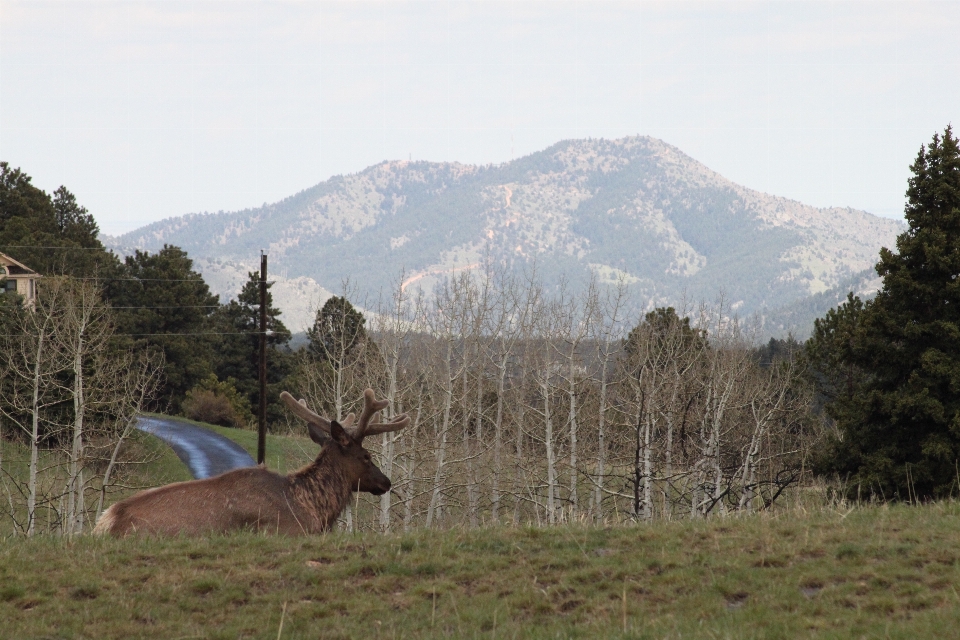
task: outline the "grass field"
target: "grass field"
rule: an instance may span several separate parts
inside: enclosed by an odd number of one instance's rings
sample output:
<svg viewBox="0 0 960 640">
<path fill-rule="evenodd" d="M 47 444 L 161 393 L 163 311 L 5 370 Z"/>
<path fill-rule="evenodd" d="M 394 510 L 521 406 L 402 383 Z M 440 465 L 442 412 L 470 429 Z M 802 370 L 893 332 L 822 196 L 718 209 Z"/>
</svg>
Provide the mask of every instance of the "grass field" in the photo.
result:
<svg viewBox="0 0 960 640">
<path fill-rule="evenodd" d="M 320 450 L 319 446 L 310 440 L 304 426 L 303 435 L 299 437 L 267 434 L 265 463 L 269 469 L 284 474 L 296 470 L 315 459 Z M 241 446 L 256 460 L 257 454 L 257 432 L 253 430 L 244 430 L 201 423 L 195 423 L 201 426 L 208 428 L 232 440 Z"/>
<path fill-rule="evenodd" d="M 191 474 L 171 448 L 155 437 L 135 431 L 126 442 L 119 460 L 127 462 L 116 469 L 113 478 L 118 484 L 109 489 L 108 504 L 144 488 L 191 479 Z M 0 439 L 0 522 L 0 539 L 19 531 L 9 516 L 11 508 L 18 522 L 26 522 L 26 497 L 30 452 L 29 447 L 21 442 Z M 61 497 L 68 477 L 68 457 L 61 450 L 41 450 L 39 458 L 37 527 L 40 532 L 50 530 L 50 521 L 56 521 L 55 509 L 63 507 Z M 99 493 L 101 476 L 105 468 L 105 463 L 99 467 L 87 467 L 85 475 L 88 485 L 86 500 L 92 525 L 93 512 Z"/>
<path fill-rule="evenodd" d="M 305 426 L 299 435 L 278 435 L 267 433 L 266 438 L 266 464 L 269 469 L 284 474 L 298 469 L 314 459 L 321 448 L 310 440 Z M 219 426 L 192 420 L 176 415 L 174 419 L 211 430 L 239 444 L 255 459 L 257 455 L 257 430 L 253 430 Z M 146 414 L 163 418 L 171 417 L 161 414 Z"/>
<path fill-rule="evenodd" d="M 0 633 L 3 637 L 324 638 L 624 638 L 957 637 L 960 633 L 960 505 L 952 502 L 918 507 L 872 507 L 843 511 L 823 509 L 700 522 L 674 522 L 646 526 L 526 528 L 437 531 L 385 535 L 335 533 L 301 540 L 245 534 L 197 539 L 6 539 L 0 542 Z"/>
</svg>

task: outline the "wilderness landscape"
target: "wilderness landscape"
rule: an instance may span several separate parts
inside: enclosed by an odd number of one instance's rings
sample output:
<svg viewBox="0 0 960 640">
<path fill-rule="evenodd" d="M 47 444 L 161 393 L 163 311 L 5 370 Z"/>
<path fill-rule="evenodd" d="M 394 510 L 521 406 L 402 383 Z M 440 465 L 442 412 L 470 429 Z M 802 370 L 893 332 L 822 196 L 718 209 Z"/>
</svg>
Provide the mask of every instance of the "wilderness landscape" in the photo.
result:
<svg viewBox="0 0 960 640">
<path fill-rule="evenodd" d="M 256 634 L 262 606 L 280 610 L 276 633 L 297 636 L 318 619 L 331 623 L 331 635 L 352 635 L 370 624 L 341 621 L 353 611 L 317 585 L 348 580 L 392 595 L 367 608 L 377 630 L 424 635 L 496 630 L 535 638 L 553 628 L 620 636 L 743 628 L 872 633 L 880 623 L 923 634 L 957 611 L 956 595 L 944 592 L 958 564 L 954 531 L 956 477 L 932 442 L 949 447 L 941 427 L 949 394 L 922 413 L 885 417 L 863 400 L 884 395 L 929 397 L 939 372 L 901 382 L 907 350 L 882 335 L 884 318 L 911 317 L 932 307 L 902 304 L 919 279 L 950 284 L 949 271 L 909 270 L 904 259 L 931 251 L 960 209 L 937 187 L 960 179 L 960 147 L 949 128 L 931 140 L 914 162 L 908 231 L 879 256 L 880 293 L 867 301 L 853 295 L 817 321 L 811 339 L 758 339 L 757 327 L 740 321 L 722 304 L 655 308 L 640 315 L 626 303 L 631 292 L 623 277 L 613 286 L 594 280 L 581 289 L 550 286 L 526 274 L 462 271 L 440 281 L 429 298 L 400 286 L 367 317 L 344 296 L 331 296 L 318 311 L 303 347 L 295 350 L 267 287 L 269 428 L 272 468 L 289 473 L 316 455 L 299 416 L 315 426 L 322 420 L 292 400 L 293 416 L 276 399 L 289 389 L 323 416 L 350 424 L 368 387 L 385 399 L 363 410 L 357 440 L 376 411 L 405 426 L 366 441 L 391 490 L 363 488 L 337 504 L 317 542 L 278 547 L 267 541 L 274 518 L 230 525 L 231 536 L 218 538 L 215 521 L 194 531 L 183 521 L 157 530 L 202 534 L 199 542 L 148 537 L 146 546 L 85 536 L 109 505 L 139 489 L 184 477 L 184 468 L 150 436 L 135 430 L 137 415 L 156 410 L 205 422 L 252 450 L 259 334 L 258 279 L 252 272 L 236 299 L 219 304 L 186 252 L 173 245 L 120 258 L 100 244 L 95 218 L 63 187 L 51 196 L 35 188 L 24 172 L 2 164 L 7 234 L 20 233 L 21 256 L 47 271 L 34 299 L 8 293 L 3 298 L 4 325 L 2 482 L 10 543 L 36 559 L 63 547 L 104 566 L 99 578 L 68 571 L 52 582 L 27 580 L 10 555 L 1 566 L 10 577 L 0 602 L 25 635 L 49 633 L 55 602 L 82 602 L 98 635 L 121 637 L 139 628 L 186 634 L 204 626 L 194 615 L 169 615 L 168 604 L 200 613 L 214 599 L 238 615 L 217 624 L 227 634 Z M 143 590 L 120 610 L 124 582 L 154 575 L 153 562 L 168 555 L 207 562 Z M 257 549 L 258 558 L 220 578 L 220 563 L 244 556 L 199 550 L 198 544 Z M 322 447 L 316 466 L 353 443 L 326 422 L 327 435 L 310 434 Z M 515 566 L 532 584 L 520 590 L 483 575 L 502 572 L 501 561 Z M 292 509 L 282 537 L 314 529 Z M 921 344 L 916 357 L 931 358 L 943 350 Z M 276 578 L 252 578 L 266 569 L 286 576 L 272 588 Z M 143 569 L 122 579 L 115 563 Z M 861 607 L 882 617 L 842 614 Z M 8 278 L 30 277 L 10 267 Z M 462 615 L 456 602 L 472 602 Z"/>
<path fill-rule="evenodd" d="M 960 615 L 960 143 L 955 128 L 959 63 L 960 4 L 939 1 L 511 2 L 64 2 L 0 0 L 0 621 L 0 636 L 31 638 L 911 638 L 949 636 Z"/>
</svg>

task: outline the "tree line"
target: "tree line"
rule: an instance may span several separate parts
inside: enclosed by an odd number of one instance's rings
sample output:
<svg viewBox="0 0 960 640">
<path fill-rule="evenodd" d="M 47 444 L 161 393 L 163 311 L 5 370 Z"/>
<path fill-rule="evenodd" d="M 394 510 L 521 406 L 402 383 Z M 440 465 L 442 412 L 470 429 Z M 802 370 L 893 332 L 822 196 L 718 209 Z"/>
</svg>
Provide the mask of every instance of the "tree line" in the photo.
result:
<svg viewBox="0 0 960 640">
<path fill-rule="evenodd" d="M 300 353 L 296 390 L 318 411 L 338 420 L 358 409 L 363 387 L 381 388 L 388 403 L 387 418 L 402 412 L 411 414 L 411 426 L 367 446 L 378 451 L 382 470 L 393 479 L 395 490 L 363 508 L 363 525 L 377 528 L 522 523 L 550 524 L 586 520 L 686 518 L 767 509 L 790 487 L 810 473 L 810 457 L 822 430 L 809 411 L 811 394 L 790 341 L 775 341 L 758 349 L 753 332 L 718 306 L 697 308 L 692 319 L 670 307 L 651 311 L 630 329 L 624 288 L 593 286 L 581 295 L 548 289 L 536 280 L 491 273 L 465 274 L 447 281 L 429 298 L 409 295 L 400 287 L 371 314 L 370 325 L 341 297 L 329 304 L 323 342 L 311 336 L 311 348 Z M 347 526 L 354 526 L 353 514 L 346 512 Z"/>
</svg>

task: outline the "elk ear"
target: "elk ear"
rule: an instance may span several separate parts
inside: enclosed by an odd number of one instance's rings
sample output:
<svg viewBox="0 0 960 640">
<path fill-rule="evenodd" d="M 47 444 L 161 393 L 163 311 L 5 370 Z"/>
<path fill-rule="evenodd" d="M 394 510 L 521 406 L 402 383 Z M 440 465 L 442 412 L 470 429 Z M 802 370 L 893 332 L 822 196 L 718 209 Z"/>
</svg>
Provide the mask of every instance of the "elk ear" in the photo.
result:
<svg viewBox="0 0 960 640">
<path fill-rule="evenodd" d="M 309 433 L 311 440 L 321 446 L 324 446 L 331 441 L 330 435 L 319 426 L 312 423 L 307 423 Z"/>
<path fill-rule="evenodd" d="M 343 447 L 349 446 L 353 441 L 340 424 L 338 421 L 331 421 L 330 434 L 333 440 Z"/>
</svg>

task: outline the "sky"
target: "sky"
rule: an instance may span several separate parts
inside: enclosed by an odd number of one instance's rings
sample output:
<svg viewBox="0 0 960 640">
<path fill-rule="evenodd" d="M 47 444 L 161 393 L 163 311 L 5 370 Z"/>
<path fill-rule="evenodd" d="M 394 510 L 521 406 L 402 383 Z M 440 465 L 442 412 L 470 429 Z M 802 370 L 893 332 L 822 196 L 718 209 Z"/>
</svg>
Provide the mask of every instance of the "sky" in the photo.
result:
<svg viewBox="0 0 960 640">
<path fill-rule="evenodd" d="M 233 211 L 279 200 L 336 175 L 356 172 L 386 159 L 503 163 L 568 139 L 648 135 L 667 141 L 737 184 L 818 206 L 850 206 L 888 217 L 901 218 L 909 168 L 921 145 L 952 122 L 960 127 L 960 0 L 831 0 L 563 2 L 465 0 L 348 2 L 179 1 L 0 1 L 0 159 L 32 175 L 34 184 L 49 192 L 64 184 L 96 217 L 104 233 L 119 234 L 163 218 L 201 211 Z"/>
</svg>

